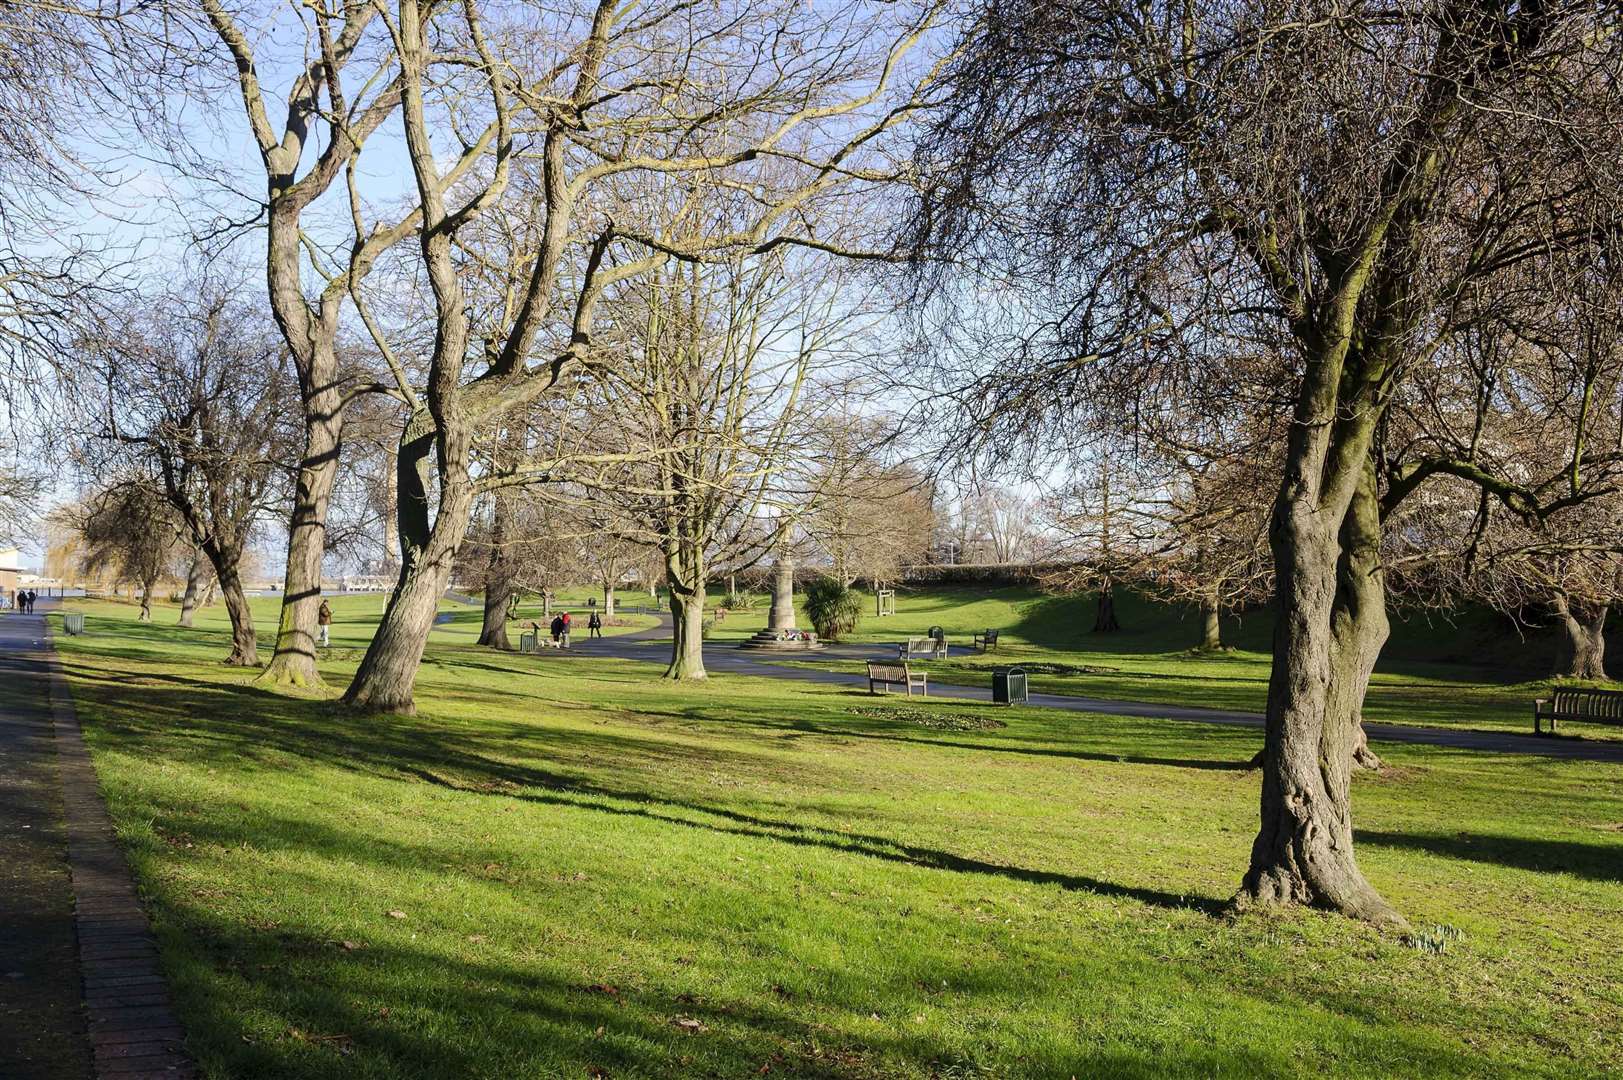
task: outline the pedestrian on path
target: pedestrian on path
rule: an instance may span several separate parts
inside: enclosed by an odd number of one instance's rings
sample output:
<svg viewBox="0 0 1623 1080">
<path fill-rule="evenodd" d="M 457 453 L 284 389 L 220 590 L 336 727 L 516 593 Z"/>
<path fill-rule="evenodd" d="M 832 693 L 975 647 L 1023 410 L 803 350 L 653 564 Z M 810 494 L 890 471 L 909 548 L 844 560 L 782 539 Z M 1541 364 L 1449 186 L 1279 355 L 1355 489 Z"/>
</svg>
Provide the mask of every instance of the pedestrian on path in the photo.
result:
<svg viewBox="0 0 1623 1080">
<path fill-rule="evenodd" d="M 561 648 L 570 648 L 570 636 L 572 628 L 572 620 L 569 611 L 564 611 L 561 616 Z"/>
<path fill-rule="evenodd" d="M 318 612 L 318 618 L 319 638 L 318 643 L 320 647 L 330 647 L 330 626 L 332 622 L 332 611 L 327 600 L 323 599 Z"/>
<path fill-rule="evenodd" d="M 588 626 L 589 632 L 589 639 L 596 638 L 600 638 L 603 636 L 601 630 L 602 622 L 598 613 L 594 607 L 589 616 Z"/>
</svg>

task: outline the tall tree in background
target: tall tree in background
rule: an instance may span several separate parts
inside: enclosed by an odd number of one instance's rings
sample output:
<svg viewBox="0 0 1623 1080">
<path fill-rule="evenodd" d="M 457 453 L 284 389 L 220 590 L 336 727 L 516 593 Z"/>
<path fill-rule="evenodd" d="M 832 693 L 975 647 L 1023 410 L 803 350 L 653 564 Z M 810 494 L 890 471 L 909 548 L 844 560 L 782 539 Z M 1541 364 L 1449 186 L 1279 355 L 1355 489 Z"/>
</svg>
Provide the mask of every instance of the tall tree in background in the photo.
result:
<svg viewBox="0 0 1623 1080">
<path fill-rule="evenodd" d="M 854 416 L 836 406 L 809 426 L 802 444 L 809 504 L 801 516 L 801 527 L 808 541 L 827 559 L 830 576 L 847 587 L 863 579 L 874 585 L 898 581 L 906 565 L 927 561 L 933 518 L 928 480 L 911 467 L 889 463 L 886 451 L 894 434 L 894 425 L 880 418 Z"/>
<path fill-rule="evenodd" d="M 952 65 L 953 92 L 920 156 L 929 192 L 914 222 L 921 240 L 1006 282 L 1045 283 L 1026 309 L 981 333 L 1008 331 L 1003 365 L 971 411 L 980 431 L 1016 447 L 1059 435 L 1077 412 L 1104 407 L 1127 419 L 1163 408 L 1166 385 L 1251 343 L 1277 353 L 1290 413 L 1269 530 L 1279 608 L 1268 706 L 1259 830 L 1237 899 L 1240 906 L 1309 903 L 1396 928 L 1405 922 L 1366 879 L 1354 856 L 1350 778 L 1367 680 L 1388 632 L 1381 557 L 1384 520 L 1428 478 L 1448 474 L 1478 485 L 1512 512 L 1537 521 L 1611 486 L 1617 458 L 1589 441 L 1584 422 L 1558 431 L 1575 465 L 1555 488 L 1503 468 L 1484 451 L 1461 456 L 1428 439 L 1387 439 L 1390 407 L 1418 382 L 1473 381 L 1470 329 L 1491 321 L 1525 342 L 1608 317 L 1584 299 L 1611 295 L 1623 225 L 1618 68 L 1623 47 L 1614 8 L 1590 3 L 1485 4 L 1424 0 L 1349 5 L 1217 0 L 1157 8 L 1108 0 L 981 5 Z M 1113 372 L 1133 394 L 1108 400 L 1099 393 Z"/>
<path fill-rule="evenodd" d="M 701 645 L 707 588 L 717 568 L 745 568 L 765 555 L 792 518 L 783 488 L 812 444 L 805 438 L 804 390 L 808 378 L 842 332 L 825 296 L 802 293 L 808 277 L 791 271 L 782 255 L 724 265 L 680 264 L 647 280 L 640 306 L 624 305 L 617 313 L 613 339 L 620 355 L 616 363 L 602 367 L 590 391 L 592 426 L 627 451 L 627 461 L 609 467 L 585 485 L 591 501 L 626 539 L 659 549 L 671 597 L 674 631 L 668 678 L 686 680 L 706 678 Z"/>
</svg>

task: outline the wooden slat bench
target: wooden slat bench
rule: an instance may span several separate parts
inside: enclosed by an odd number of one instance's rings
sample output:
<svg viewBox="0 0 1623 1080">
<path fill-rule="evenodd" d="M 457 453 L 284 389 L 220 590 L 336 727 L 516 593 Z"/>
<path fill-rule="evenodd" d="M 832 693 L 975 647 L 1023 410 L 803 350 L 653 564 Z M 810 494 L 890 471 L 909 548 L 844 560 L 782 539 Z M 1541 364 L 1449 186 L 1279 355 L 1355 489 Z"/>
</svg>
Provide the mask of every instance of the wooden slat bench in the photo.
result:
<svg viewBox="0 0 1623 1080">
<path fill-rule="evenodd" d="M 935 659 L 946 659 L 948 646 L 945 638 L 927 637 L 911 637 L 899 647 L 900 660 L 909 660 L 918 658 Z"/>
<path fill-rule="evenodd" d="M 888 687 L 893 686 L 905 687 L 908 696 L 912 696 L 914 687 L 919 689 L 921 696 L 927 696 L 927 672 L 913 672 L 908 664 L 870 661 L 867 663 L 870 694 L 889 693 Z"/>
<path fill-rule="evenodd" d="M 972 646 L 978 648 L 982 653 L 998 647 L 1000 631 L 989 627 L 984 633 L 975 634 L 972 639 Z"/>
<path fill-rule="evenodd" d="M 1623 690 L 1575 689 L 1555 689 L 1552 697 L 1535 699 L 1534 716 L 1535 733 L 1542 733 L 1542 721 L 1548 720 L 1550 734 L 1555 732 L 1558 720 L 1578 721 L 1623 726 Z"/>
</svg>

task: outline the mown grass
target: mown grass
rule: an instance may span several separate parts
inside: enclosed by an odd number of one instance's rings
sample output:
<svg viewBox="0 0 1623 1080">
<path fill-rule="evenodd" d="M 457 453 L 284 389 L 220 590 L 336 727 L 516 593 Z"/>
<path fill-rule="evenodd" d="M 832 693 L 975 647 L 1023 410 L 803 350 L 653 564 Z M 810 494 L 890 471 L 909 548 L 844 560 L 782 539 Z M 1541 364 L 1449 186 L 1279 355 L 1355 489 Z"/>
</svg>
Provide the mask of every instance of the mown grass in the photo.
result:
<svg viewBox="0 0 1623 1080">
<path fill-rule="evenodd" d="M 1003 632 L 997 651 L 984 655 L 956 656 L 945 662 L 921 662 L 934 683 L 987 686 L 995 666 L 1021 663 L 1052 664 L 1096 670 L 1066 674 L 1036 673 L 1029 678 L 1034 692 L 1259 712 L 1265 707 L 1270 669 L 1271 615 L 1266 610 L 1224 620 L 1228 650 L 1208 654 L 1192 649 L 1200 627 L 1192 613 L 1123 591 L 1117 599 L 1124 630 L 1109 634 L 1091 633 L 1094 604 L 1090 597 L 1049 597 L 1028 589 L 953 587 L 900 595 L 895 616 L 875 618 L 871 605 L 850 642 L 892 643 L 940 625 L 954 645 L 969 646 L 972 635 L 993 627 Z M 1530 732 L 1532 699 L 1547 695 L 1554 682 L 1529 675 L 1548 666 L 1547 641 L 1519 639 L 1508 627 L 1479 612 L 1467 612 L 1456 626 L 1426 618 L 1394 619 L 1392 635 L 1374 675 L 1365 710 L 1366 720 L 1386 723 Z M 712 633 L 720 640 L 743 638 L 764 624 L 764 608 L 730 614 Z M 1569 733 L 1600 739 L 1623 739 L 1623 728 L 1567 723 Z M 833 662 L 840 670 L 859 671 L 861 664 Z"/>
<path fill-rule="evenodd" d="M 118 830 L 150 904 L 191 1049 L 212 1077 L 886 1077 L 1603 1075 L 1623 1068 L 1623 961 L 1615 937 L 1623 902 L 1623 779 L 1613 766 L 1391 746 L 1394 772 L 1356 786 L 1362 861 L 1373 881 L 1419 925 L 1458 929 L 1435 954 L 1326 914 L 1224 917 L 1254 831 L 1258 777 L 1244 768 L 1254 734 L 1199 725 L 928 702 L 924 717 L 847 690 L 732 676 L 694 687 L 658 683 L 652 666 L 580 655 L 501 656 L 470 646 L 460 619 L 436 631 L 419 684 L 417 717 L 354 718 L 325 701 L 274 695 L 216 662 L 226 643 L 216 612 L 194 630 L 134 623 L 132 609 L 92 604 L 89 635 L 58 642 Z M 353 668 L 369 617 L 361 600 L 344 600 L 323 673 L 336 688 Z"/>
</svg>

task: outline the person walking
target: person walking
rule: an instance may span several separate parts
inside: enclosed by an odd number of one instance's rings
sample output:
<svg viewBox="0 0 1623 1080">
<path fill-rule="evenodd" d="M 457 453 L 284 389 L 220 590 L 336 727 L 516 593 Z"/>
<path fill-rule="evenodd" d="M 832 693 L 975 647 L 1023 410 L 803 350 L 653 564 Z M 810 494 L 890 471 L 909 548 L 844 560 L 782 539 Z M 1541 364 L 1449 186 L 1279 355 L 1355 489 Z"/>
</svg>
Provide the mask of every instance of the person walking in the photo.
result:
<svg viewBox="0 0 1623 1080">
<path fill-rule="evenodd" d="M 31 589 L 25 592 L 25 612 L 29 614 L 34 613 L 34 608 L 35 592 Z"/>
<path fill-rule="evenodd" d="M 594 607 L 589 616 L 588 628 L 589 630 L 589 639 L 596 638 L 600 638 L 603 636 L 601 630 L 602 622 L 598 613 Z"/>
<path fill-rule="evenodd" d="M 561 614 L 562 631 L 561 648 L 570 648 L 570 636 L 572 628 L 572 620 L 570 612 L 566 611 Z"/>
<path fill-rule="evenodd" d="M 555 647 L 561 647 L 561 641 L 563 630 L 563 621 L 561 615 L 555 615 L 550 622 L 549 627 L 552 639 L 554 643 Z"/>
<path fill-rule="evenodd" d="M 318 646 L 323 647 L 330 647 L 330 628 L 333 613 L 327 600 L 323 599 L 318 612 L 318 625 L 319 631 Z"/>
</svg>

